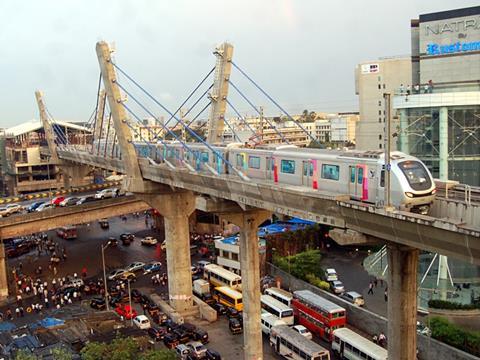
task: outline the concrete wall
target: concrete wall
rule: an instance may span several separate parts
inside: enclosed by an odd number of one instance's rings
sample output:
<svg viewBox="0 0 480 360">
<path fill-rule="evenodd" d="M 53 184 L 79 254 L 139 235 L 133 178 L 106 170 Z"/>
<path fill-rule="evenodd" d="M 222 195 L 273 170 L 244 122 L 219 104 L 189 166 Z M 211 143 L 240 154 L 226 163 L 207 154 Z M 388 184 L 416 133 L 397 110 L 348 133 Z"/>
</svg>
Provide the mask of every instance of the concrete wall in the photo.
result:
<svg viewBox="0 0 480 360">
<path fill-rule="evenodd" d="M 357 307 L 330 293 L 322 290 L 299 279 L 293 277 L 269 263 L 266 263 L 267 273 L 276 279 L 280 280 L 284 287 L 288 287 L 293 291 L 305 289 L 313 292 L 343 307 L 347 310 L 347 321 L 354 327 L 370 335 L 377 334 L 381 332 L 387 334 L 387 319 L 372 312 L 366 309 Z M 469 360 L 480 359 L 475 356 L 466 353 L 429 337 L 418 335 L 417 341 L 419 352 L 419 359 L 452 360 Z"/>
<path fill-rule="evenodd" d="M 471 205 L 468 205 L 463 201 L 446 199 L 442 198 L 437 198 L 433 204 L 430 211 L 430 215 L 435 217 L 442 218 L 446 218 L 458 221 L 462 223 L 465 223 L 472 227 L 480 228 L 480 204 L 476 203 L 472 203 Z"/>
</svg>

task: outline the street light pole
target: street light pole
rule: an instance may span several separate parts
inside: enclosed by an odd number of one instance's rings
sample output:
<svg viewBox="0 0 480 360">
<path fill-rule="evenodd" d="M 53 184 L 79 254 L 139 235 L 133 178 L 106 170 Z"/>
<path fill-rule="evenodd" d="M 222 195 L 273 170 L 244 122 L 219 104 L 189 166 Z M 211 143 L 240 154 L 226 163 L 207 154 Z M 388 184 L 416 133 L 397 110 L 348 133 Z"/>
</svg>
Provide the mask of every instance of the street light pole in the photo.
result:
<svg viewBox="0 0 480 360">
<path fill-rule="evenodd" d="M 107 311 L 109 311 L 108 292 L 107 280 L 106 273 L 105 261 L 104 250 L 110 245 L 110 241 L 104 246 L 102 243 L 101 248 L 102 255 L 103 271 L 104 279 L 105 297 L 106 307 Z"/>
<path fill-rule="evenodd" d="M 130 280 L 131 279 L 127 279 L 128 285 L 129 302 L 131 322 L 131 326 L 133 326 L 133 314 L 131 298 Z"/>
</svg>

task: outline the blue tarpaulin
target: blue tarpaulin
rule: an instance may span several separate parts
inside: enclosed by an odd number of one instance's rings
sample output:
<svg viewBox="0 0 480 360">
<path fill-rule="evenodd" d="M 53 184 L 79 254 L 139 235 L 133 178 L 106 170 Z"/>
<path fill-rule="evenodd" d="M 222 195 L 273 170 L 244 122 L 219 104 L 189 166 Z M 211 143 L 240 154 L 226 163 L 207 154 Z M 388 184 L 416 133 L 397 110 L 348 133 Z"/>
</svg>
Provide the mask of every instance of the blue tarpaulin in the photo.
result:
<svg viewBox="0 0 480 360">
<path fill-rule="evenodd" d="M 0 332 L 5 331 L 10 331 L 16 328 L 16 327 L 13 323 L 5 321 L 1 322 L 0 323 Z"/>
<path fill-rule="evenodd" d="M 65 322 L 62 320 L 54 318 L 46 318 L 42 320 L 41 320 L 38 322 L 40 326 L 47 328 L 52 327 L 63 325 Z"/>
</svg>

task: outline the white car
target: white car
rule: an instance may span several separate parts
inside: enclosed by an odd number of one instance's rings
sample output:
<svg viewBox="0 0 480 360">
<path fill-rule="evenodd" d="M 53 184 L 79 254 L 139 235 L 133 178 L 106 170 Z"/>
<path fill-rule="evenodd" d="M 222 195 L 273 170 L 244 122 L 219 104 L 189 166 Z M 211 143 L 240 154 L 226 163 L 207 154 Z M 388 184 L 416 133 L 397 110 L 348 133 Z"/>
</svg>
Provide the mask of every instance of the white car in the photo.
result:
<svg viewBox="0 0 480 360">
<path fill-rule="evenodd" d="M 334 281 L 338 280 L 338 276 L 335 270 L 336 269 L 331 268 L 327 268 L 326 270 L 325 268 L 325 280 L 328 282 Z"/>
<path fill-rule="evenodd" d="M 143 245 L 147 245 L 152 246 L 157 244 L 158 242 L 158 240 L 150 236 L 147 236 L 141 240 L 141 244 Z"/>
<path fill-rule="evenodd" d="M 13 214 L 22 212 L 24 210 L 23 206 L 22 206 L 18 204 L 9 204 L 4 208 L 6 208 L 9 213 L 9 214 Z"/>
<path fill-rule="evenodd" d="M 6 207 L 2 207 L 1 209 L 0 207 L 0 218 L 4 217 L 8 217 L 10 215 L 8 209 Z"/>
<path fill-rule="evenodd" d="M 345 290 L 343 283 L 340 281 L 337 280 L 335 281 L 330 282 L 330 286 L 333 293 L 334 292 L 336 294 L 340 294 L 344 292 Z"/>
<path fill-rule="evenodd" d="M 125 269 L 117 269 L 112 271 L 107 275 L 108 280 L 114 280 L 123 274 L 127 272 Z"/>
<path fill-rule="evenodd" d="M 130 272 L 134 272 L 140 270 L 142 270 L 145 265 L 145 263 L 141 262 L 133 262 L 124 269 Z"/>
<path fill-rule="evenodd" d="M 312 334 L 307 328 L 302 325 L 296 325 L 291 328 L 296 331 L 308 339 L 312 340 Z"/>
<path fill-rule="evenodd" d="M 43 211 L 47 209 L 51 209 L 55 207 L 54 205 L 49 202 L 46 202 L 37 207 L 35 211 L 38 212 L 39 212 Z"/>
<path fill-rule="evenodd" d="M 197 359 L 201 359 L 206 357 L 207 353 L 207 349 L 204 344 L 198 341 L 191 341 L 186 344 L 187 346 L 190 350 L 196 357 Z"/>
<path fill-rule="evenodd" d="M 114 188 L 108 188 L 110 189 L 106 189 L 99 191 L 95 194 L 95 198 L 98 199 L 113 198 L 118 196 L 118 189 Z"/>
<path fill-rule="evenodd" d="M 137 315 L 133 320 L 133 322 L 139 329 L 146 330 L 152 327 L 149 319 L 144 315 Z"/>
</svg>

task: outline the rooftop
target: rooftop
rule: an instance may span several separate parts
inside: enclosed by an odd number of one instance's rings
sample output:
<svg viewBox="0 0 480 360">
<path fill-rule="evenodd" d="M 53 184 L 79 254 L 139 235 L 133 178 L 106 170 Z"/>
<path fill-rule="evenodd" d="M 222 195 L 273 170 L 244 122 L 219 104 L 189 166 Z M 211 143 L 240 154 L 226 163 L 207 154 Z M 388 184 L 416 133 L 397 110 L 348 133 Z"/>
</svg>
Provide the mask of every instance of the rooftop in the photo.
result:
<svg viewBox="0 0 480 360">
<path fill-rule="evenodd" d="M 41 121 L 36 119 L 31 120 L 23 123 L 6 129 L 5 130 L 6 135 L 10 135 L 17 136 L 24 134 L 41 129 L 43 125 Z M 54 120 L 55 124 L 68 128 L 76 130 L 85 131 L 89 132 L 91 129 L 72 123 L 58 120 Z"/>
</svg>

